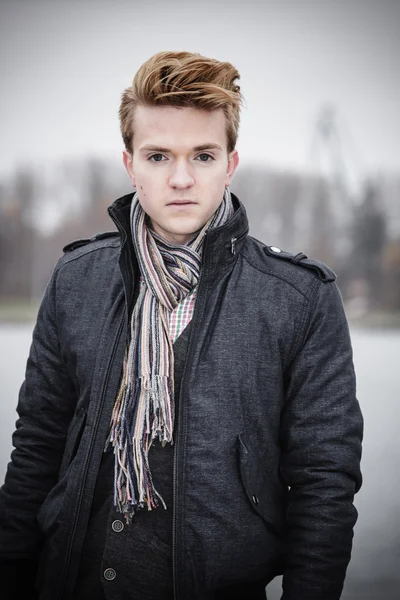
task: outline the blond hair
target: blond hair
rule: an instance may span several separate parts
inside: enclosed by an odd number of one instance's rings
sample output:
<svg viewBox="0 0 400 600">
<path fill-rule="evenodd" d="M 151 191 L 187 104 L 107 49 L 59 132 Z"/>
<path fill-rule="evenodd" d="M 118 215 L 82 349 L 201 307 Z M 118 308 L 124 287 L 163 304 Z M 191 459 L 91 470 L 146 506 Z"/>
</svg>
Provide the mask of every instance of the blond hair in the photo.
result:
<svg viewBox="0 0 400 600">
<path fill-rule="evenodd" d="M 134 77 L 132 85 L 123 92 L 119 112 L 121 133 L 127 151 L 132 153 L 133 129 L 133 119 L 135 110 L 138 105 L 149 106 L 160 106 L 191 107 L 208 111 L 223 109 L 226 120 L 227 146 L 229 153 L 235 148 L 238 134 L 242 97 L 239 86 L 234 82 L 241 77 L 238 71 L 232 64 L 205 57 L 197 53 L 183 52 L 160 52 L 148 59 L 139 69 Z"/>
</svg>

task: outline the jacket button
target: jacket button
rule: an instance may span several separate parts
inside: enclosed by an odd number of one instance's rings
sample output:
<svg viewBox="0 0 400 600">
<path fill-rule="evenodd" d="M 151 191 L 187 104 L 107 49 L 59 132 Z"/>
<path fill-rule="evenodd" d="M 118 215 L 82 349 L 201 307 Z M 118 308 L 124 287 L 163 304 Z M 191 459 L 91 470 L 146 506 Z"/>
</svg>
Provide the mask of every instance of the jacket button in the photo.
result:
<svg viewBox="0 0 400 600">
<path fill-rule="evenodd" d="M 270 248 L 273 252 L 277 253 L 281 253 L 281 249 L 277 247 L 273 246 L 270 247 Z"/>
<path fill-rule="evenodd" d="M 257 505 L 258 505 L 259 501 L 257 496 L 255 495 L 253 495 L 252 498 L 254 504 Z"/>
<path fill-rule="evenodd" d="M 116 572 L 115 570 L 111 568 L 107 568 L 104 572 L 104 578 L 109 581 L 110 581 L 114 580 L 116 576 Z"/>
<path fill-rule="evenodd" d="M 114 520 L 112 524 L 112 528 L 114 532 L 121 532 L 124 528 L 124 524 L 119 520 Z"/>
</svg>

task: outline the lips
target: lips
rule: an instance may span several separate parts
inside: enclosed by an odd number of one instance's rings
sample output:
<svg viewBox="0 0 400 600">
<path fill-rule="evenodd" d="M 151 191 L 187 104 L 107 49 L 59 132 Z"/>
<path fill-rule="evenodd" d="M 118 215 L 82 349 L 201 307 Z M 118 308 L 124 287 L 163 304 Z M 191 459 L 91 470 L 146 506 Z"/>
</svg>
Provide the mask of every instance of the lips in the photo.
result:
<svg viewBox="0 0 400 600">
<path fill-rule="evenodd" d="M 168 206 L 173 205 L 189 205 L 196 204 L 195 202 L 185 199 L 178 199 L 180 200 L 175 200 L 169 203 L 168 202 Z"/>
</svg>

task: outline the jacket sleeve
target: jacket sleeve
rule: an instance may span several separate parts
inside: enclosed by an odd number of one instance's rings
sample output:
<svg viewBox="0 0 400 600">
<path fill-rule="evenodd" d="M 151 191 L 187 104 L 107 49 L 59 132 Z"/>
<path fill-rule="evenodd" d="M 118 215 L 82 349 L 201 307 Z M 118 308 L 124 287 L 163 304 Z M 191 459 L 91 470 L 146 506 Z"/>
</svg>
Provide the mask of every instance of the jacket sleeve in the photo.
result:
<svg viewBox="0 0 400 600">
<path fill-rule="evenodd" d="M 47 286 L 39 311 L 26 369 L 25 380 L 21 388 L 17 410 L 19 416 L 13 436 L 14 449 L 8 467 L 4 484 L 0 490 L 0 570 L 9 569 L 12 565 L 13 580 L 19 582 L 18 565 L 20 565 L 25 577 L 24 585 L 29 585 L 25 578 L 28 572 L 32 580 L 42 543 L 42 536 L 36 519 L 38 511 L 51 488 L 55 486 L 63 453 L 67 431 L 74 409 L 76 397 L 73 385 L 62 360 L 56 322 L 56 304 L 57 270 Z M 10 593 L 9 597 L 18 597 Z"/>
<path fill-rule="evenodd" d="M 338 600 L 341 595 L 347 566 L 350 559 L 354 526 L 357 518 L 357 512 L 353 504 L 354 495 L 361 486 L 360 462 L 363 421 L 356 395 L 351 343 L 347 323 L 339 290 L 334 282 L 324 283 L 318 282 L 316 291 L 309 308 L 309 316 L 305 320 L 305 334 L 301 346 L 286 375 L 286 400 L 281 423 L 281 474 L 290 488 L 287 512 L 288 536 L 286 567 L 283 579 L 283 600 Z"/>
</svg>

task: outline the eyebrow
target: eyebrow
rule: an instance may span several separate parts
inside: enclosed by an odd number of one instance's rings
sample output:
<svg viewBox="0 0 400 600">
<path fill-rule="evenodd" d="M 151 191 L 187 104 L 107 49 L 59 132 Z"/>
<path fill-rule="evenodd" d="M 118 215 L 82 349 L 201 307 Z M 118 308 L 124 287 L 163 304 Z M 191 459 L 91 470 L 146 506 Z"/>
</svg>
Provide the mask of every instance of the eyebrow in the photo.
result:
<svg viewBox="0 0 400 600">
<path fill-rule="evenodd" d="M 208 143 L 193 147 L 193 151 L 197 152 L 205 150 L 209 150 L 213 149 L 222 150 L 222 148 L 219 144 L 213 143 Z M 146 145 L 139 149 L 142 151 L 151 151 L 165 153 L 170 153 L 172 149 L 165 148 L 158 146 L 150 145 Z"/>
</svg>

